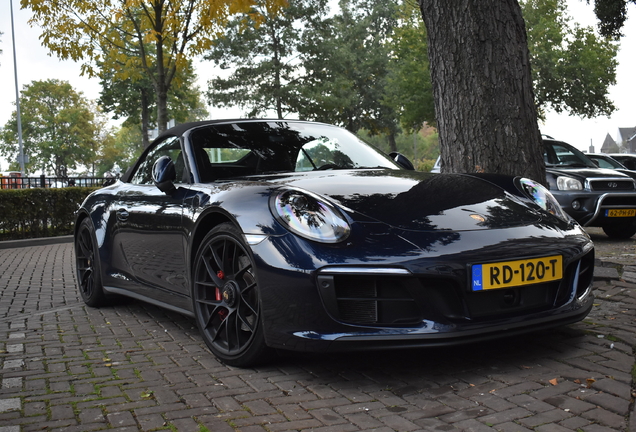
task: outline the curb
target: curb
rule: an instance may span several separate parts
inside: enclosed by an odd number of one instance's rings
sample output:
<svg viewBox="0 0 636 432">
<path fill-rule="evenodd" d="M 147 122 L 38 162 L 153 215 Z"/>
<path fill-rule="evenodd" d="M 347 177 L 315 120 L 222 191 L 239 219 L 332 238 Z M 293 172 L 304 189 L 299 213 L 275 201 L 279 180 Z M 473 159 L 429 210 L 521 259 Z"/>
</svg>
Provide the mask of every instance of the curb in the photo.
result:
<svg viewBox="0 0 636 432">
<path fill-rule="evenodd" d="M 27 247 L 47 245 L 65 243 L 72 243 L 74 239 L 74 235 L 69 235 L 63 236 L 41 238 L 0 241 L 0 249 L 5 249 Z"/>
</svg>

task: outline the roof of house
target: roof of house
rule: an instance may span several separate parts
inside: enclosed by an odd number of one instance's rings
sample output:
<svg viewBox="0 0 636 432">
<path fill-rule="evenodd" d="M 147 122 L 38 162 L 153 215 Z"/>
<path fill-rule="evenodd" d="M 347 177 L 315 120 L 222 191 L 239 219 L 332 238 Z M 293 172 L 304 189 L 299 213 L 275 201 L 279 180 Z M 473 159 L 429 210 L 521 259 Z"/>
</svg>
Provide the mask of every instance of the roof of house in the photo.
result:
<svg viewBox="0 0 636 432">
<path fill-rule="evenodd" d="M 619 148 L 616 142 L 610 135 L 611 134 L 607 134 L 601 148 L 601 152 L 604 153 L 615 153 L 619 152 Z"/>
</svg>

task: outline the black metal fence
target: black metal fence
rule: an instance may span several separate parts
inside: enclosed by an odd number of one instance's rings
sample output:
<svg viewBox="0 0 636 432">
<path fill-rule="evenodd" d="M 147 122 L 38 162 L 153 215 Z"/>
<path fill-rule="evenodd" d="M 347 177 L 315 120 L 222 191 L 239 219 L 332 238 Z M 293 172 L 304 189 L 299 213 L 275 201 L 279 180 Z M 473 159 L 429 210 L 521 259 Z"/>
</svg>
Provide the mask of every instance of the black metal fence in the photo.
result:
<svg viewBox="0 0 636 432">
<path fill-rule="evenodd" d="M 16 177 L 0 176 L 0 189 L 7 189 L 45 188 L 83 187 L 100 187 L 107 186 L 114 183 L 117 179 L 114 177 L 47 177 L 42 175 L 35 177 Z"/>
</svg>

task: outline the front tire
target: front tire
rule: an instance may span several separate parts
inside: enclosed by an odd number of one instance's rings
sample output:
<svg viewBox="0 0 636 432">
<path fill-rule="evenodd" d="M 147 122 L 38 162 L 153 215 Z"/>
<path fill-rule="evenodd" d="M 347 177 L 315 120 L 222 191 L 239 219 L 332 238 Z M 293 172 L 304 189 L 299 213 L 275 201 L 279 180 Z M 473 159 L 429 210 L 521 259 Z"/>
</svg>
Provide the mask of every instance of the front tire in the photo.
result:
<svg viewBox="0 0 636 432">
<path fill-rule="evenodd" d="M 611 225 L 607 225 L 602 227 L 603 230 L 608 237 L 616 239 L 628 239 L 636 234 L 636 221 L 629 220 L 631 221 L 627 221 L 619 223 L 615 223 Z"/>
<path fill-rule="evenodd" d="M 76 235 L 75 240 L 76 272 L 80 294 L 86 305 L 93 307 L 103 306 L 106 302 L 106 296 L 104 292 L 102 283 L 98 249 L 93 226 L 88 217 L 81 222 Z"/>
<path fill-rule="evenodd" d="M 195 257 L 192 290 L 193 307 L 197 324 L 204 341 L 214 355 L 224 363 L 232 366 L 245 367 L 266 361 L 272 355 L 272 349 L 265 344 L 262 321 L 259 289 L 252 257 L 242 238 L 241 232 L 232 224 L 226 223 L 216 227 L 206 235 Z"/>
</svg>

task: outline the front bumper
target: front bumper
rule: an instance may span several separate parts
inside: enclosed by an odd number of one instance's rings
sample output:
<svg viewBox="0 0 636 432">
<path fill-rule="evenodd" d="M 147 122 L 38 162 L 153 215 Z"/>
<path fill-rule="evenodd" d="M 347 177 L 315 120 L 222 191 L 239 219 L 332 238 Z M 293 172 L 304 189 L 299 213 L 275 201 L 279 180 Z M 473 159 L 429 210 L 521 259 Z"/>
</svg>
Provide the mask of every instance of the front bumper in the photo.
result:
<svg viewBox="0 0 636 432">
<path fill-rule="evenodd" d="M 601 194 L 587 191 L 573 192 L 557 191 L 551 190 L 553 194 L 565 212 L 572 217 L 583 226 L 601 226 L 607 223 L 611 223 L 615 219 L 606 217 L 606 211 L 613 209 L 636 209 L 636 193 L 605 193 Z"/>
<path fill-rule="evenodd" d="M 315 268 L 304 268 L 288 254 L 276 261 L 277 251 L 283 250 L 280 239 L 271 239 L 256 248 L 264 318 L 265 337 L 268 345 L 283 349 L 318 352 L 451 345 L 503 337 L 571 323 L 583 319 L 592 307 L 591 285 L 593 276 L 594 252 L 592 243 L 580 227 L 574 225 L 568 234 L 548 227 L 533 227 L 460 233 L 453 247 L 424 251 L 411 244 L 412 249 L 390 257 L 376 255 L 365 259 L 338 259 L 338 248 L 308 250 L 308 243 L 302 243 L 307 258 L 315 264 Z M 563 255 L 564 277 L 559 281 L 477 293 L 469 290 L 469 264 L 509 260 L 513 257 L 546 256 L 557 253 Z M 398 241 L 395 235 L 383 245 L 383 250 L 401 250 L 389 243 Z M 288 238 L 284 250 L 290 250 Z M 303 255 L 296 250 L 294 258 Z"/>
</svg>

